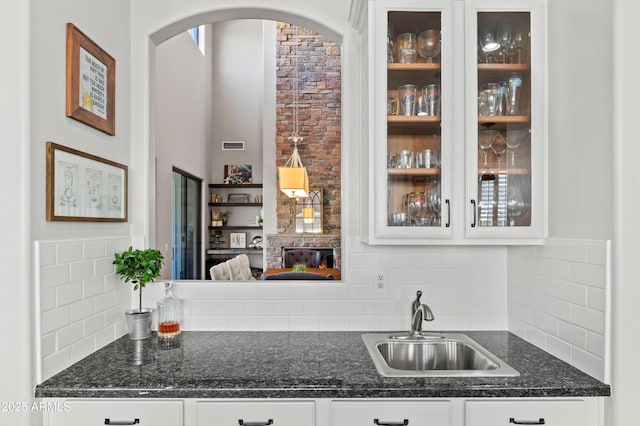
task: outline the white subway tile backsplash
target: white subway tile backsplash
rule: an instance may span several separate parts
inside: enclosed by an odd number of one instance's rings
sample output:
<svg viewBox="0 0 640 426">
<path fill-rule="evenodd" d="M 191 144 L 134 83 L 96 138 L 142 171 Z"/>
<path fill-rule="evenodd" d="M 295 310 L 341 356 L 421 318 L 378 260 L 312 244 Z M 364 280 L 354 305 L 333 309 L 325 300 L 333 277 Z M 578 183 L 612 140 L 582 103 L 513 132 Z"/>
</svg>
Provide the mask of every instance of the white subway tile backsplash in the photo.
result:
<svg viewBox="0 0 640 426">
<path fill-rule="evenodd" d="M 91 278 L 83 281 L 83 298 L 89 298 L 96 295 L 101 294 L 105 292 L 105 281 L 104 277 L 100 276 L 100 277 Z"/>
<path fill-rule="evenodd" d="M 56 306 L 61 306 L 68 305 L 74 302 L 81 300 L 83 295 L 82 282 L 78 281 L 67 284 L 60 285 L 55 288 L 56 296 Z"/>
<path fill-rule="evenodd" d="M 92 259 L 87 261 L 75 262 L 70 264 L 70 281 L 76 281 L 93 278 L 94 276 L 94 262 Z"/>
<path fill-rule="evenodd" d="M 94 314 L 95 312 L 95 300 L 92 298 L 88 299 L 84 299 L 77 302 L 73 303 L 69 306 L 70 311 L 70 315 L 71 321 L 79 321 Z"/>
<path fill-rule="evenodd" d="M 73 241 L 71 242 L 61 242 L 56 245 L 56 256 L 58 264 L 67 264 L 78 261 L 82 260 L 83 252 L 83 241 Z"/>
<path fill-rule="evenodd" d="M 68 283 L 70 280 L 70 264 L 63 264 L 61 265 L 55 265 L 42 267 L 40 270 L 40 287 L 43 288 L 55 287 L 55 286 Z"/>
<path fill-rule="evenodd" d="M 126 327 L 123 316 L 123 309 L 130 304 L 129 290 L 118 291 L 114 287 L 121 281 L 116 277 L 112 263 L 113 253 L 128 248 L 133 239 L 127 238 L 53 241 L 39 241 L 35 243 L 37 258 L 35 262 L 39 269 L 37 274 L 40 299 L 40 358 L 42 375 L 39 379 L 44 380 L 82 358 L 126 333 Z"/>
<path fill-rule="evenodd" d="M 82 323 L 74 323 L 56 331 L 57 349 L 67 347 L 83 338 L 83 328 Z"/>
<path fill-rule="evenodd" d="M 83 259 L 87 260 L 104 258 L 111 255 L 111 253 L 107 254 L 105 248 L 106 248 L 106 244 L 104 240 L 100 239 L 101 240 L 84 241 L 83 246 Z"/>
<path fill-rule="evenodd" d="M 522 247 L 509 247 L 508 252 L 508 312 L 509 330 L 599 379 L 604 380 L 605 364 L 605 332 L 606 306 L 605 297 L 607 282 L 608 243 L 604 241 L 549 239 L 544 247 L 537 247 L 532 250 Z"/>
<path fill-rule="evenodd" d="M 70 314 L 68 306 L 63 306 L 57 308 L 42 312 L 41 315 L 41 330 L 42 334 L 48 333 L 58 329 L 70 323 Z"/>
</svg>

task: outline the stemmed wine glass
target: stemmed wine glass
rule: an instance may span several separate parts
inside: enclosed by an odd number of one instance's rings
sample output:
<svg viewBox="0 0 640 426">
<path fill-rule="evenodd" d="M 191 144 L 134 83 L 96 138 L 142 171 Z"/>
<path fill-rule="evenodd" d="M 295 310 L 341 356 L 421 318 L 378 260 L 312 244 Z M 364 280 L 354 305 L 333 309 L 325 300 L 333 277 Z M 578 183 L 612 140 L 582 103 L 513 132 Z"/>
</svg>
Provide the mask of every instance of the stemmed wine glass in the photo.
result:
<svg viewBox="0 0 640 426">
<path fill-rule="evenodd" d="M 440 30 L 430 29 L 419 34 L 418 39 L 418 54 L 427 60 L 427 63 L 433 63 L 433 58 L 439 54 L 441 50 Z"/>
<path fill-rule="evenodd" d="M 515 47 L 517 50 L 518 59 L 518 63 L 522 63 L 522 52 L 527 43 L 527 34 L 521 30 L 520 30 L 513 36 L 513 40 Z"/>
<path fill-rule="evenodd" d="M 511 149 L 511 168 L 515 167 L 515 157 L 517 148 L 521 145 L 524 140 L 528 135 L 529 131 L 528 129 L 521 129 L 517 130 L 510 131 L 507 135 L 506 142 L 507 148 Z"/>
<path fill-rule="evenodd" d="M 488 166 L 487 157 L 489 149 L 491 149 L 494 142 L 494 139 L 498 136 L 499 132 L 495 130 L 480 130 L 478 136 L 478 140 L 479 148 L 483 151 L 484 157 L 484 165 L 485 169 Z"/>
<path fill-rule="evenodd" d="M 498 171 L 501 167 L 501 156 L 505 153 L 507 148 L 505 139 L 499 132 L 494 141 L 491 147 L 492 150 L 496 156 L 498 160 L 498 167 L 497 165 Z"/>
<path fill-rule="evenodd" d="M 506 23 L 499 26 L 499 33 L 498 40 L 502 48 L 502 62 L 507 64 L 507 58 L 508 54 L 507 52 L 508 48 L 512 43 L 512 35 L 511 24 Z"/>
</svg>

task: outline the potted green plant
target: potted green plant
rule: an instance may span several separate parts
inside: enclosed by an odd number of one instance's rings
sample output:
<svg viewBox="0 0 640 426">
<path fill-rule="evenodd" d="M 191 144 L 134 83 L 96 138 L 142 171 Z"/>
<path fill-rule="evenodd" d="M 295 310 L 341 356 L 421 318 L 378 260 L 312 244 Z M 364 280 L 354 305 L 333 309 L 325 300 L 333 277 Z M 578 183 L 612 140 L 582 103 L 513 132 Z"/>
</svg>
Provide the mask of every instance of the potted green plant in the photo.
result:
<svg viewBox="0 0 640 426">
<path fill-rule="evenodd" d="M 129 332 L 129 337 L 133 340 L 139 340 L 149 338 L 151 331 L 152 316 L 154 310 L 151 308 L 142 309 L 142 289 L 149 283 L 154 281 L 160 274 L 164 258 L 160 250 L 150 249 L 141 250 L 130 248 L 121 253 L 115 253 L 113 264 L 116 265 L 116 273 L 127 282 L 131 282 L 134 286 L 134 290 L 139 291 L 139 308 L 125 311 L 125 315 Z"/>
</svg>

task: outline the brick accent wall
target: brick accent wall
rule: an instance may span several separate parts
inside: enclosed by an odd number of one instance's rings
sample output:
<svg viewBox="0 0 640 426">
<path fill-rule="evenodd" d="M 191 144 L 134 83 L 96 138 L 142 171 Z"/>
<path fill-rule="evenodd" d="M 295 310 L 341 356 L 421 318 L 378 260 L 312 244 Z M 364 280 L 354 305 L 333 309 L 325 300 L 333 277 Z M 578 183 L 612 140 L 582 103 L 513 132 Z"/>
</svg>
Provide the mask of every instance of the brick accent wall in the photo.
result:
<svg viewBox="0 0 640 426">
<path fill-rule="evenodd" d="M 341 87 L 341 54 L 340 47 L 323 36 L 305 28 L 298 26 L 297 37 L 298 73 L 299 77 L 298 94 L 298 121 L 299 133 L 304 139 L 298 146 L 299 153 L 308 172 L 310 188 L 322 188 L 324 193 L 323 208 L 323 234 L 337 235 L 341 234 Z M 276 103 L 276 166 L 283 166 L 294 149 L 288 138 L 291 134 L 293 126 L 293 117 L 294 93 L 292 85 L 295 76 L 294 65 L 294 28 L 289 23 L 278 23 L 276 35 L 277 50 L 276 69 L 277 84 Z M 277 234 L 295 235 L 294 201 L 289 199 L 278 191 L 277 214 Z"/>
</svg>

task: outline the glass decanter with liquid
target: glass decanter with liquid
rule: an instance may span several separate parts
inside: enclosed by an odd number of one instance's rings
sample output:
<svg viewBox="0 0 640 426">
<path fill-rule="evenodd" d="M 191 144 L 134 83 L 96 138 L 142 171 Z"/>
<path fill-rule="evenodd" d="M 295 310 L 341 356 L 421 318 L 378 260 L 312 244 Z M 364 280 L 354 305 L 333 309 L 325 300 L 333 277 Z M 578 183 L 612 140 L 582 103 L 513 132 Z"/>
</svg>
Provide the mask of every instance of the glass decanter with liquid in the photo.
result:
<svg viewBox="0 0 640 426">
<path fill-rule="evenodd" d="M 182 316 L 182 300 L 174 296 L 173 291 L 173 282 L 165 282 L 165 298 L 157 302 L 158 322 L 158 337 L 161 339 L 166 339 L 175 337 L 179 335 L 181 330 Z"/>
</svg>

